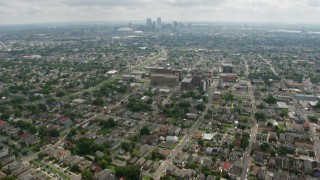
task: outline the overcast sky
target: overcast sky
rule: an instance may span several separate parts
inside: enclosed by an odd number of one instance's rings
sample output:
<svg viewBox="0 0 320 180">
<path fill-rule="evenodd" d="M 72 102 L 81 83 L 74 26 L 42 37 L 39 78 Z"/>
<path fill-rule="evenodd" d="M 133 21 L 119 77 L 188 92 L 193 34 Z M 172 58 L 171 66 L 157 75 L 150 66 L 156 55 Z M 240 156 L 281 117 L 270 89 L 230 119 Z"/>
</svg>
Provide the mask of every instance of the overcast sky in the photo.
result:
<svg viewBox="0 0 320 180">
<path fill-rule="evenodd" d="M 175 20 L 184 21 L 208 21 L 213 22 L 220 21 L 243 22 L 273 22 L 296 23 L 309 23 L 320 24 L 320 0 L 0 0 L 0 24 L 22 24 L 35 23 L 58 22 L 104 21 L 123 21 L 144 20 L 148 17 L 155 19 L 157 16 L 162 17 L 163 21 Z"/>
</svg>

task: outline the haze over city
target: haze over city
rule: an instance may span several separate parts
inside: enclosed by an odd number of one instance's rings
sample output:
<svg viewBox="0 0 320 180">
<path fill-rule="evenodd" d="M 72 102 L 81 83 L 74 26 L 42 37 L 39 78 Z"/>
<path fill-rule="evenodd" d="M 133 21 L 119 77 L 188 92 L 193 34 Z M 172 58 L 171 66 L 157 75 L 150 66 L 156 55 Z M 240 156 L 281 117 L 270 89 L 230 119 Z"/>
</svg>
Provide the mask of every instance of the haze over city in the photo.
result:
<svg viewBox="0 0 320 180">
<path fill-rule="evenodd" d="M 196 21 L 207 22 L 266 22 L 295 23 L 309 23 L 316 24 L 320 23 L 319 15 L 320 13 L 320 1 L 316 0 L 222 0 L 89 0 L 0 0 L 0 24 L 27 24 L 42 23 L 65 22 L 116 21 L 140 21 L 145 19 L 145 17 L 155 17 L 160 16 L 164 19 L 194 22 Z"/>
<path fill-rule="evenodd" d="M 320 0 L 0 0 L 0 180 L 228 180 L 315 180 L 320 178 Z"/>
</svg>

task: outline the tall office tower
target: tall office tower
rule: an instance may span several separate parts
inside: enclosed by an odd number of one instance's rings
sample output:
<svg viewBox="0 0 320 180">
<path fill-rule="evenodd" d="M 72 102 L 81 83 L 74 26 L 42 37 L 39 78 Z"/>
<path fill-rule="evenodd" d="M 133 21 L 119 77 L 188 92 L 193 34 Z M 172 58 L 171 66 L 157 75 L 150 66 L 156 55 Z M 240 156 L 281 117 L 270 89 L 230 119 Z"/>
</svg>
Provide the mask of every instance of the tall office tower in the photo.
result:
<svg viewBox="0 0 320 180">
<path fill-rule="evenodd" d="M 158 17 L 157 20 L 157 27 L 160 28 L 161 26 L 161 22 L 162 24 L 161 19 L 161 17 Z"/>
<path fill-rule="evenodd" d="M 178 31 L 178 27 L 179 25 L 177 21 L 174 21 L 173 24 L 173 31 Z"/>
<path fill-rule="evenodd" d="M 151 27 L 152 26 L 152 22 L 151 18 L 147 18 L 146 21 L 146 25 L 147 27 Z"/>
</svg>

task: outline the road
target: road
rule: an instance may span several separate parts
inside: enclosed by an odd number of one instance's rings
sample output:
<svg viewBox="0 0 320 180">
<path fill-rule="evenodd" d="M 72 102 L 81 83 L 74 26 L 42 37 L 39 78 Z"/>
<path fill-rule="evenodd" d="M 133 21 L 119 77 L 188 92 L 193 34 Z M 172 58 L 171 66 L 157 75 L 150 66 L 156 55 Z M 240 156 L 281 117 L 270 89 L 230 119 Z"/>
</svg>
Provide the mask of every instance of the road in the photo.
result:
<svg viewBox="0 0 320 180">
<path fill-rule="evenodd" d="M 165 172 L 167 168 L 173 161 L 176 156 L 179 152 L 182 152 L 182 148 L 186 145 L 189 140 L 192 139 L 192 135 L 198 130 L 201 124 L 204 119 L 205 113 L 206 115 L 208 110 L 212 105 L 212 95 L 216 90 L 216 86 L 217 84 L 216 79 L 215 81 L 211 87 L 210 88 L 208 94 L 208 102 L 205 109 L 202 113 L 202 114 L 198 119 L 193 125 L 190 129 L 188 133 L 182 139 L 176 147 L 172 150 L 171 157 L 163 162 L 161 166 L 158 170 L 153 177 L 155 180 L 159 180 L 160 178 Z"/>
<path fill-rule="evenodd" d="M 252 106 L 251 118 L 253 122 L 253 127 L 251 128 L 251 132 L 249 140 L 249 144 L 247 148 L 247 154 L 245 154 L 245 156 L 243 160 L 242 173 L 240 177 L 241 177 L 241 180 L 246 180 L 247 178 L 247 171 L 250 166 L 251 160 L 251 158 L 250 153 L 256 140 L 256 137 L 258 129 L 258 125 L 255 119 L 254 114 L 256 111 L 256 105 L 253 93 L 252 85 L 251 84 L 249 80 L 248 83 L 248 93 L 250 97 Z M 246 73 L 245 71 L 246 77 L 247 80 L 249 73 L 249 71 L 246 58 L 245 61 Z"/>
<path fill-rule="evenodd" d="M 269 61 L 260 55 L 257 57 L 259 57 L 267 63 L 265 64 L 268 64 L 269 65 L 271 70 L 276 76 L 280 77 L 278 73 L 274 68 L 272 64 L 269 62 L 271 61 Z"/>
<path fill-rule="evenodd" d="M 315 155 L 317 162 L 320 162 L 320 141 L 319 136 L 316 130 L 316 129 L 320 129 L 319 125 L 314 123 L 310 123 L 311 133 L 311 138 L 314 142 L 314 149 Z"/>
<path fill-rule="evenodd" d="M 56 148 L 62 146 L 63 146 L 64 143 L 70 130 L 69 128 L 67 131 L 66 129 L 65 135 L 57 142 L 33 154 L 27 156 L 21 157 L 22 161 L 26 161 L 29 162 L 37 158 L 39 153 L 44 152 L 49 149 L 52 148 Z M 135 69 L 139 69 L 144 67 L 154 62 L 155 62 L 161 58 L 167 56 L 167 51 L 162 48 L 158 55 L 137 65 L 132 68 Z M 99 113 L 74 126 L 77 128 L 95 119 L 100 116 L 103 116 L 105 112 L 103 111 Z M 108 107 L 109 109 L 113 109 L 121 105 L 121 102 L 128 100 L 128 98 L 134 94 L 139 88 L 138 88 L 126 96 L 117 103 L 112 106 Z M 71 174 L 70 178 L 73 179 L 78 179 L 78 177 L 73 177 Z M 63 172 L 62 172 L 62 173 L 66 174 Z"/>
</svg>

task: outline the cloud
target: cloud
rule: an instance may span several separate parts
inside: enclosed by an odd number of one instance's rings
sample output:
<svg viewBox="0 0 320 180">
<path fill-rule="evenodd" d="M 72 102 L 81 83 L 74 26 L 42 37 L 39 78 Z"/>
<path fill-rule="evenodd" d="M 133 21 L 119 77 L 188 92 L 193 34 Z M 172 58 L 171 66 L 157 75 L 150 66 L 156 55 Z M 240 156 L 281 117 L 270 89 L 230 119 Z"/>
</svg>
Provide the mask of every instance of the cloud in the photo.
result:
<svg viewBox="0 0 320 180">
<path fill-rule="evenodd" d="M 0 23 L 4 24 L 23 23 L 54 22 L 85 21 L 98 21 L 137 20 L 143 20 L 148 17 L 154 18 L 159 16 L 164 19 L 188 21 L 251 21 L 298 22 L 305 22 L 320 23 L 318 16 L 320 13 L 320 0 L 227 0 L 0 0 Z"/>
<path fill-rule="evenodd" d="M 163 2 L 168 5 L 171 6 L 183 7 L 206 6 L 216 5 L 221 4 L 227 1 L 225 0 L 164 0 Z"/>
<path fill-rule="evenodd" d="M 313 6 L 314 8 L 314 6 L 318 8 L 320 8 L 316 6 L 320 6 L 320 0 L 308 0 L 308 5 Z"/>
<path fill-rule="evenodd" d="M 137 6 L 144 5 L 148 3 L 150 3 L 150 1 L 146 0 L 62 0 L 61 2 L 68 5 L 73 6 Z"/>
</svg>

